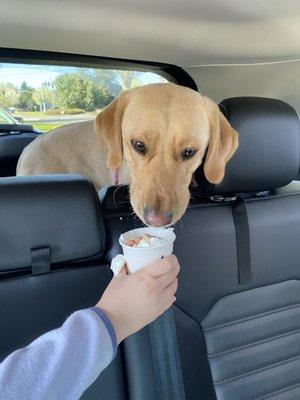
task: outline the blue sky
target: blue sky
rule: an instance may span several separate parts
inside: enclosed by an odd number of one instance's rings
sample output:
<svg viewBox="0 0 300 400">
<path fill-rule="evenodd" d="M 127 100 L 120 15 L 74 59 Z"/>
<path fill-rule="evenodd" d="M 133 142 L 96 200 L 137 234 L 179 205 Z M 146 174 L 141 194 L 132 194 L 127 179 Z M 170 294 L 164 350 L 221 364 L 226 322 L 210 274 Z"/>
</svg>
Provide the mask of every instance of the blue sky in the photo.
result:
<svg viewBox="0 0 300 400">
<path fill-rule="evenodd" d="M 16 64 L 0 63 L 0 83 L 5 83 L 9 82 L 19 87 L 25 80 L 28 85 L 35 87 L 40 87 L 44 81 L 54 81 L 57 75 L 64 72 L 73 72 L 75 68 L 71 67 L 49 66 L 36 65 Z"/>
<path fill-rule="evenodd" d="M 76 71 L 79 68 L 73 67 L 41 65 L 18 64 L 0 63 L 0 83 L 11 83 L 18 87 L 25 81 L 30 86 L 36 88 L 41 86 L 43 82 L 53 82 L 58 74 Z M 144 73 L 143 76 L 143 83 L 155 82 L 157 75 L 152 73 Z"/>
</svg>

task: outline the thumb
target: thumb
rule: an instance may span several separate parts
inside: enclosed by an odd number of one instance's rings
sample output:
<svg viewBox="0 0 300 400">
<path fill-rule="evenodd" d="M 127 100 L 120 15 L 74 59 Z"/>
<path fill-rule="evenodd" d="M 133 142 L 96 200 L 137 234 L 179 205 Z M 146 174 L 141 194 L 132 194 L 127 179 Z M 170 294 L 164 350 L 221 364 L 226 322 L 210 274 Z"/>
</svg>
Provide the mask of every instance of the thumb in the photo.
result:
<svg viewBox="0 0 300 400">
<path fill-rule="evenodd" d="M 118 276 L 121 272 L 121 276 L 125 276 L 123 275 L 126 274 L 126 268 L 123 267 L 126 265 L 126 261 L 123 255 L 122 254 L 118 254 L 112 259 L 110 268 L 113 272 L 114 276 Z M 124 271 L 125 269 L 125 273 Z"/>
</svg>

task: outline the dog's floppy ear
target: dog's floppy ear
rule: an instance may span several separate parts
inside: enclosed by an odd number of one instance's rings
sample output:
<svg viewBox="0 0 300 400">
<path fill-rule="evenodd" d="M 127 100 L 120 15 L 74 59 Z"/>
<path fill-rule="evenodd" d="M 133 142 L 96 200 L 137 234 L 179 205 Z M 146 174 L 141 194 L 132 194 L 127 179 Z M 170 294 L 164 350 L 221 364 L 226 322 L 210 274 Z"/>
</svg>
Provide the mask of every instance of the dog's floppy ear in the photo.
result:
<svg viewBox="0 0 300 400">
<path fill-rule="evenodd" d="M 127 93 L 125 90 L 101 112 L 97 116 L 94 124 L 95 130 L 100 139 L 104 144 L 107 149 L 107 162 L 108 168 L 112 171 L 117 170 L 121 165 L 123 158 L 122 124 L 123 115 L 127 104 Z"/>
<path fill-rule="evenodd" d="M 238 147 L 238 133 L 232 128 L 230 124 L 224 116 L 219 110 L 218 106 L 213 101 L 206 97 L 203 97 L 205 107 L 209 121 L 210 127 L 210 137 L 207 152 L 204 163 L 204 173 L 206 178 L 210 183 L 217 184 L 221 182 L 224 176 L 226 164 L 234 154 Z"/>
</svg>

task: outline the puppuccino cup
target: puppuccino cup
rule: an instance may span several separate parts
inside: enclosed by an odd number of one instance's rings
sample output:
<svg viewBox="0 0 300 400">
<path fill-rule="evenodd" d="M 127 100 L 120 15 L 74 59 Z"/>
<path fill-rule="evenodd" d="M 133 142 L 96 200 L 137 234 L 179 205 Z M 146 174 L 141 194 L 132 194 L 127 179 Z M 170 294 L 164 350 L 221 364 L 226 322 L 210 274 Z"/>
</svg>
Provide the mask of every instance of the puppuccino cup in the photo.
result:
<svg viewBox="0 0 300 400">
<path fill-rule="evenodd" d="M 122 247 L 124 257 L 126 261 L 128 273 L 132 273 L 144 267 L 149 264 L 169 255 L 173 253 L 173 246 L 176 236 L 172 228 L 164 229 L 160 228 L 146 227 L 128 231 L 120 236 L 119 242 Z M 139 244 L 135 245 L 130 245 L 127 243 L 131 243 L 137 239 L 144 238 L 147 240 L 141 240 Z M 150 239 L 148 242 L 149 237 L 150 235 Z"/>
</svg>

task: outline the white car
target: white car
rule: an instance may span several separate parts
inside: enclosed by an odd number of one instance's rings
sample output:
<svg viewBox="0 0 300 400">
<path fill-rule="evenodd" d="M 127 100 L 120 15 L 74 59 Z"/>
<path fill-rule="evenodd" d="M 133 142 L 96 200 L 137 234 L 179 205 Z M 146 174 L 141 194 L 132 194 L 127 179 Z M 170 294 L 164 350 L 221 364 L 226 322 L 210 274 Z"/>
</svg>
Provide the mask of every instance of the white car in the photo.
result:
<svg viewBox="0 0 300 400">
<path fill-rule="evenodd" d="M 0 126 L 4 124 L 9 125 L 19 124 L 19 121 L 13 117 L 2 108 L 0 106 Z"/>
</svg>

